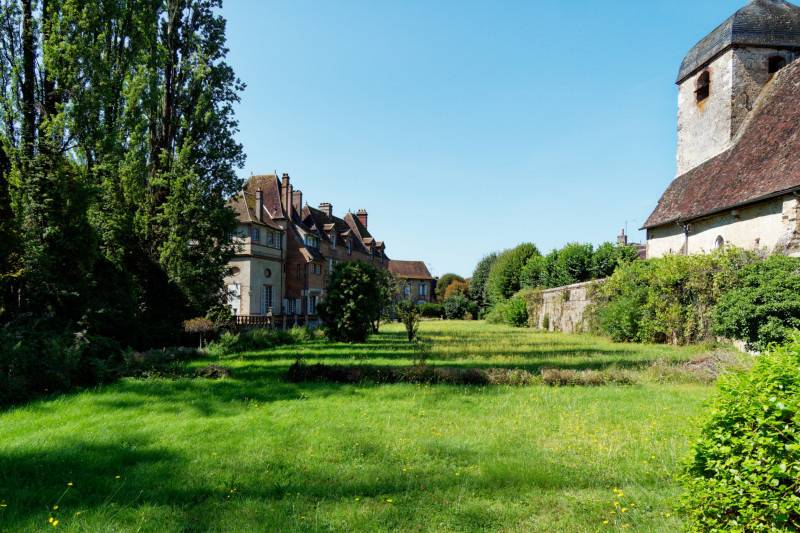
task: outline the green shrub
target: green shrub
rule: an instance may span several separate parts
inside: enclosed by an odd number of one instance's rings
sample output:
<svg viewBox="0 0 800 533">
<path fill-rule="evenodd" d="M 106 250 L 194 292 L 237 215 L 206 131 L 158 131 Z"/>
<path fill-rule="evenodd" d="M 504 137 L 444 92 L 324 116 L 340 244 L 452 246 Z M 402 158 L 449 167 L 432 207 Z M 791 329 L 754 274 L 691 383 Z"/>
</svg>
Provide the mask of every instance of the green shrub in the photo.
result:
<svg viewBox="0 0 800 533">
<path fill-rule="evenodd" d="M 425 303 L 420 306 L 420 313 L 422 317 L 429 318 L 441 318 L 444 313 L 442 304 L 430 303 Z"/>
<path fill-rule="evenodd" d="M 464 319 L 467 313 L 470 312 L 470 303 L 468 299 L 461 294 L 456 294 L 446 299 L 443 303 L 443 309 L 445 318 L 453 320 L 459 320 Z"/>
<path fill-rule="evenodd" d="M 531 257 L 539 254 L 538 250 L 532 243 L 524 243 L 512 249 L 507 250 L 500 254 L 490 269 L 486 283 L 486 291 L 489 303 L 493 305 L 514 295 L 521 287 L 521 277 L 522 269 Z"/>
<path fill-rule="evenodd" d="M 330 339 L 345 342 L 365 342 L 369 334 L 375 331 L 384 312 L 390 305 L 394 290 L 392 286 L 391 275 L 386 271 L 365 262 L 358 261 L 337 264 L 328 282 L 326 298 L 318 305 L 318 312 L 324 323 L 326 333 Z"/>
<path fill-rule="evenodd" d="M 721 297 L 714 314 L 715 323 L 714 329 L 717 334 L 729 338 L 745 341 L 750 349 L 763 350 L 771 343 L 781 343 L 785 341 L 792 330 L 800 328 L 800 259 L 781 256 L 771 256 L 765 260 L 745 266 L 738 274 L 736 286 Z"/>
<path fill-rule="evenodd" d="M 306 333 L 300 331 L 306 328 L 294 328 L 288 331 L 262 328 L 247 330 L 240 333 L 234 333 L 226 332 L 217 340 L 208 346 L 209 353 L 220 356 L 252 351 L 269 349 L 278 346 L 296 343 L 299 337 L 305 337 Z"/>
<path fill-rule="evenodd" d="M 488 322 L 493 323 L 504 324 L 516 327 L 523 327 L 527 326 L 528 320 L 528 314 L 525 300 L 522 297 L 516 296 L 508 300 L 498 303 L 489 313 L 486 318 Z"/>
<path fill-rule="evenodd" d="M 800 529 L 800 496 L 797 489 L 800 476 L 800 426 L 797 422 L 800 408 L 800 338 L 796 335 L 790 344 L 761 356 L 749 373 L 732 374 L 721 378 L 713 409 L 694 448 L 691 462 L 688 466 L 685 481 L 688 490 L 684 500 L 693 531 L 787 531 Z"/>
<path fill-rule="evenodd" d="M 736 283 L 737 272 L 744 266 L 758 260 L 754 254 L 731 248 L 706 255 L 678 256 L 672 255 L 649 261 L 637 261 L 621 264 L 610 278 L 598 289 L 597 300 L 589 314 L 596 314 L 601 331 L 616 340 L 681 344 L 695 343 L 713 338 L 712 322 L 714 307 L 722 295 Z"/>
<path fill-rule="evenodd" d="M 8 405 L 28 400 L 40 395 L 65 391 L 73 387 L 93 385 L 115 378 L 122 368 L 122 349 L 116 342 L 106 337 L 76 333 L 57 327 L 52 321 L 36 320 L 27 320 L 8 324 L 0 328 L 0 405 Z"/>
</svg>

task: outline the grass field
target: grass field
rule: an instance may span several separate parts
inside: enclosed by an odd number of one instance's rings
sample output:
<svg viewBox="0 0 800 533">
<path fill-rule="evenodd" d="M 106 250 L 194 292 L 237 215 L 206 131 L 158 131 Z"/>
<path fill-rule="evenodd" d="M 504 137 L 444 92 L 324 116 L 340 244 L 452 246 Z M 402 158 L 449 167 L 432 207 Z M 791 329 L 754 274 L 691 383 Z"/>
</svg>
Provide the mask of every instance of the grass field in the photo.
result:
<svg viewBox="0 0 800 533">
<path fill-rule="evenodd" d="M 361 347 L 320 341 L 192 363 L 195 367 L 214 362 L 232 369 L 233 377 L 220 380 L 190 379 L 127 379 L 101 388 L 37 402 L 0 414 L 0 530 L 29 531 L 60 529 L 71 531 L 480 531 L 679 531 L 683 525 L 673 506 L 681 487 L 673 480 L 712 388 L 706 385 L 646 382 L 638 385 L 593 387 L 502 386 L 290 384 L 281 377 L 300 352 L 307 362 L 409 364 L 412 356 L 398 326 L 389 326 Z M 544 334 L 475 322 L 425 322 L 421 333 L 434 341 L 430 363 L 460 366 L 599 369 L 611 365 L 637 370 L 655 359 L 689 360 L 702 349 L 613 344 L 597 337 Z"/>
</svg>

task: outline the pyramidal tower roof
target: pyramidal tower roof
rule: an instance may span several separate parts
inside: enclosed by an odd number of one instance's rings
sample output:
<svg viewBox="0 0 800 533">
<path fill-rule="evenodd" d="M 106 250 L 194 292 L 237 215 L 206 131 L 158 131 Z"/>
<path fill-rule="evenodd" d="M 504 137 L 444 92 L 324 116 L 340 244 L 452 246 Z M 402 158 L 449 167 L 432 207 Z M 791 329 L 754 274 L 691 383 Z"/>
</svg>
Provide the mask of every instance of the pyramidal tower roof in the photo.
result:
<svg viewBox="0 0 800 533">
<path fill-rule="evenodd" d="M 800 7 L 783 0 L 751 0 L 747 5 L 740 9 L 692 48 L 682 62 L 677 80 L 679 84 L 722 52 L 733 46 L 752 46 L 800 48 Z"/>
</svg>

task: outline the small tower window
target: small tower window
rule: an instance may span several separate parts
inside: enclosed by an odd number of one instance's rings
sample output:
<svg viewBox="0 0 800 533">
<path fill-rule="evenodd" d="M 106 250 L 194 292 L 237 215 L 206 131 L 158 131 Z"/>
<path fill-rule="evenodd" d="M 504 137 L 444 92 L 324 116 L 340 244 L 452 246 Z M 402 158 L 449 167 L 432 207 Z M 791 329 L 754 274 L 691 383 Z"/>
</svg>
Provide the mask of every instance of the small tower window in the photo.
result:
<svg viewBox="0 0 800 533">
<path fill-rule="evenodd" d="M 781 56 L 773 56 L 768 59 L 768 73 L 773 74 L 777 72 L 781 69 L 786 66 L 786 59 Z"/>
<path fill-rule="evenodd" d="M 697 81 L 695 93 L 697 102 L 703 101 L 709 97 L 710 93 L 710 74 L 708 71 L 704 71 L 699 77 Z"/>
</svg>

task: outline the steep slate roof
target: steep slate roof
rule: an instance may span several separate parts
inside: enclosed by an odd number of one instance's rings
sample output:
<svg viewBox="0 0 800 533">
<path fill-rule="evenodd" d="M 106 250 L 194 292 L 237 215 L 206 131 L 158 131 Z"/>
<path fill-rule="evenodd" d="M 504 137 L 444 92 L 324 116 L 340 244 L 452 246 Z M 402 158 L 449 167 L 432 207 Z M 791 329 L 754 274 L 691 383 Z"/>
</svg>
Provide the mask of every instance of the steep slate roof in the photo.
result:
<svg viewBox="0 0 800 533">
<path fill-rule="evenodd" d="M 256 215 L 256 202 L 255 195 L 245 191 L 241 191 L 230 199 L 228 204 L 236 214 L 238 221 L 243 222 L 257 224 L 266 226 L 274 229 L 281 230 L 282 228 L 273 222 L 273 218 L 265 206 L 266 213 L 263 214 L 261 221 L 258 221 Z M 266 203 L 266 199 L 263 201 Z"/>
<path fill-rule="evenodd" d="M 402 278 L 417 279 L 432 280 L 433 278 L 423 261 L 412 261 L 390 260 L 389 265 L 389 271 L 394 275 Z"/>
<path fill-rule="evenodd" d="M 681 65 L 677 80 L 678 84 L 694 73 L 715 57 L 732 46 L 742 45 L 795 48 L 800 46 L 800 7 L 783 0 L 751 0 L 747 5 L 739 10 L 699 42 L 688 52 Z"/>
<path fill-rule="evenodd" d="M 763 90 L 749 119 L 731 148 L 675 179 L 669 186 L 643 227 L 650 228 L 670 223 L 686 221 L 780 195 L 800 188 L 800 59 L 778 72 L 770 83 Z"/>
</svg>

